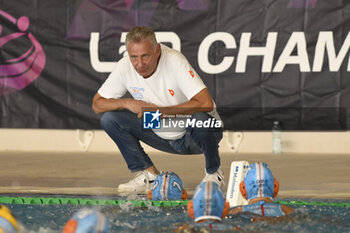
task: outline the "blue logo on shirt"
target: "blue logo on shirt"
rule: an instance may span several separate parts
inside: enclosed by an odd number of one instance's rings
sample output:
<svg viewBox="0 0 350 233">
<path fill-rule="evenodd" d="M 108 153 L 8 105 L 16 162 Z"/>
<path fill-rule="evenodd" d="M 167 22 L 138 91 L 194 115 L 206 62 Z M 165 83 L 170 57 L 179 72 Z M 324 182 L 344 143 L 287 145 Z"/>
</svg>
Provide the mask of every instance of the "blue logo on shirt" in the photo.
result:
<svg viewBox="0 0 350 233">
<path fill-rule="evenodd" d="M 156 112 L 144 112 L 143 115 L 143 128 L 146 129 L 157 129 L 161 128 L 161 117 L 160 119 L 161 114 L 158 109 Z"/>
<path fill-rule="evenodd" d="M 134 98 L 135 99 L 139 100 L 143 100 L 144 98 L 143 94 L 145 90 L 144 88 L 134 87 L 130 87 L 130 92 Z"/>
</svg>

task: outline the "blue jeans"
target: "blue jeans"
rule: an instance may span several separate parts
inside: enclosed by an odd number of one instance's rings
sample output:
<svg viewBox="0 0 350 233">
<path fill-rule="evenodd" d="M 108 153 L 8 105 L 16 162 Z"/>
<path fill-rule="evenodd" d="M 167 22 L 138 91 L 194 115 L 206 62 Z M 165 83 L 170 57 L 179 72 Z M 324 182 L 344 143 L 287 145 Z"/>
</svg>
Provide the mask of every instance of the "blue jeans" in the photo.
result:
<svg viewBox="0 0 350 233">
<path fill-rule="evenodd" d="M 203 153 L 205 157 L 206 167 L 207 173 L 211 174 L 217 171 L 220 165 L 220 159 L 218 151 L 218 145 L 223 135 L 223 128 L 202 128 L 190 127 L 186 129 L 186 133 L 182 138 L 174 140 L 168 140 L 161 138 L 152 131 L 154 130 L 143 129 L 143 123 L 142 118 L 137 118 L 137 115 L 127 110 L 122 110 L 118 111 L 106 112 L 101 117 L 101 126 L 117 145 L 125 160 L 129 169 L 132 172 L 143 170 L 153 165 L 152 161 L 140 145 L 140 140 L 152 147 L 165 152 L 179 154 L 199 154 Z M 193 114 L 192 118 L 204 120 L 213 117 L 206 113 L 201 112 Z"/>
</svg>

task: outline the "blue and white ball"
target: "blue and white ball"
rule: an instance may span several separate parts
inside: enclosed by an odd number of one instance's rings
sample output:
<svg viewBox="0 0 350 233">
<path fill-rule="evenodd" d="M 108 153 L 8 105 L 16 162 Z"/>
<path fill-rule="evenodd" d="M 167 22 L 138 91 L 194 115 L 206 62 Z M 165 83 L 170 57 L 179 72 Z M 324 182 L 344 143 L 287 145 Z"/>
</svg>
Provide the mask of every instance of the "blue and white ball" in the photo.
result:
<svg viewBox="0 0 350 233">
<path fill-rule="evenodd" d="M 183 196 L 184 191 L 182 181 L 178 175 L 173 172 L 165 172 L 159 175 L 158 175 L 154 181 L 152 189 L 152 195 L 151 199 L 154 200 L 179 200 L 184 199 Z"/>
<path fill-rule="evenodd" d="M 64 228 L 62 233 L 109 233 L 109 223 L 105 215 L 98 211 L 94 209 L 87 208 L 83 208 L 75 213 L 72 217 L 66 224 Z"/>
</svg>

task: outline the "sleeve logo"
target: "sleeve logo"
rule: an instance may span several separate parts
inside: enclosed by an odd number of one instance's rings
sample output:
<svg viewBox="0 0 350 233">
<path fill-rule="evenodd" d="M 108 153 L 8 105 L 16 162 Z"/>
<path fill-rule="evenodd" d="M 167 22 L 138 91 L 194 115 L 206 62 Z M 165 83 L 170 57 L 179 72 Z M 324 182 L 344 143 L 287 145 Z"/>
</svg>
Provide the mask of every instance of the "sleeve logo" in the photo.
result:
<svg viewBox="0 0 350 233">
<path fill-rule="evenodd" d="M 190 74 L 192 78 L 194 78 L 194 74 L 193 71 L 190 70 L 189 73 Z"/>
</svg>

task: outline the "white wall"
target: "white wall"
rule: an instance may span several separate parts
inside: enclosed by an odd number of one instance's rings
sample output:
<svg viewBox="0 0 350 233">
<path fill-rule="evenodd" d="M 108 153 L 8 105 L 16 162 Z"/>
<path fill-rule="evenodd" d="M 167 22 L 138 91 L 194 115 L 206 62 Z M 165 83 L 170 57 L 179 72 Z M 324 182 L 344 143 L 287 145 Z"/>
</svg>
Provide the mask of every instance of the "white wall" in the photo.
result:
<svg viewBox="0 0 350 233">
<path fill-rule="evenodd" d="M 100 152 L 114 152 L 117 148 L 109 137 L 101 130 L 86 131 L 82 130 L 56 130 L 34 129 L 0 129 L 0 151 L 46 151 L 77 152 L 81 151 Z M 350 154 L 350 132 L 283 132 L 283 151 L 286 153 L 326 153 L 331 154 L 333 153 Z M 224 137 L 220 145 L 220 152 L 258 153 L 271 153 L 271 140 L 272 142 L 271 132 L 225 132 Z M 144 145 L 146 151 L 154 151 L 154 149 Z"/>
</svg>

